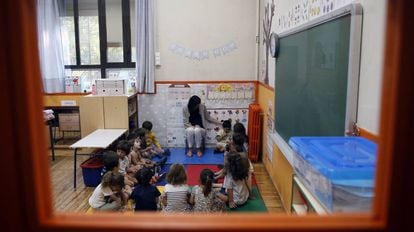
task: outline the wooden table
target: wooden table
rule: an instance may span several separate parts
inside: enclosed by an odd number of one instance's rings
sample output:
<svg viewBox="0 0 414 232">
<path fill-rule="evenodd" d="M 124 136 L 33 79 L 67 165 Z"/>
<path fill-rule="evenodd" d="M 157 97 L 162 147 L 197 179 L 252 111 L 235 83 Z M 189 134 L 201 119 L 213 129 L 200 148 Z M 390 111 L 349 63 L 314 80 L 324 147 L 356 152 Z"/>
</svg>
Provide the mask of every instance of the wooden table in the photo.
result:
<svg viewBox="0 0 414 232">
<path fill-rule="evenodd" d="M 127 131 L 126 129 L 99 129 L 94 131 L 90 134 L 81 139 L 72 145 L 71 144 L 70 148 L 74 149 L 74 190 L 76 187 L 76 177 L 77 155 L 86 155 L 84 154 L 77 154 L 77 150 L 80 148 L 100 148 L 104 149 L 107 148 L 113 143 Z"/>
</svg>

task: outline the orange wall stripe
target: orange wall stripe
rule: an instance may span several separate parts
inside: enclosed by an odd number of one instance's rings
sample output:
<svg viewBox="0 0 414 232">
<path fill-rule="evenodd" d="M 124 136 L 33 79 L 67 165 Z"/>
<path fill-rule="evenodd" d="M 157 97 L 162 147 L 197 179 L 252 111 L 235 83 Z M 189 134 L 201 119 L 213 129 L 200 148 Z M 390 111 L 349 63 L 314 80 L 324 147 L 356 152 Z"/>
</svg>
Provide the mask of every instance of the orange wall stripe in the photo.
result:
<svg viewBox="0 0 414 232">
<path fill-rule="evenodd" d="M 253 83 L 256 81 L 252 80 L 243 80 L 245 81 L 237 80 L 224 80 L 222 81 L 155 81 L 155 84 L 211 84 L 228 83 Z"/>
<path fill-rule="evenodd" d="M 363 129 L 364 128 L 359 128 L 360 132 L 360 136 L 372 141 L 378 144 L 379 142 L 379 136 L 372 133 L 367 130 Z"/>
<path fill-rule="evenodd" d="M 55 95 L 62 96 L 82 96 L 91 94 L 91 92 L 88 92 L 84 93 L 45 93 L 42 95 L 47 96 L 57 96 Z"/>
</svg>

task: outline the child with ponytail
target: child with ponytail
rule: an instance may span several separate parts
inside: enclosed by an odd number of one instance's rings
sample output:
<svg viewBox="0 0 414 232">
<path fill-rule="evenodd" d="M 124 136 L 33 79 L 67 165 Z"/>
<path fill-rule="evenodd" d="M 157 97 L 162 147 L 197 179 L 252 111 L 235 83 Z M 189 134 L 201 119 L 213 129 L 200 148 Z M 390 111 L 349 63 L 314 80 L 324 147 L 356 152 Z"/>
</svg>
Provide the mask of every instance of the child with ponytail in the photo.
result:
<svg viewBox="0 0 414 232">
<path fill-rule="evenodd" d="M 214 172 L 209 169 L 203 169 L 200 174 L 200 180 L 199 178 L 200 185 L 194 186 L 189 200 L 189 203 L 193 205 L 193 212 L 203 212 L 207 213 L 212 212 L 222 212 L 226 211 L 225 203 L 227 200 L 227 196 L 219 192 L 219 189 L 213 189 L 214 176 Z"/>
</svg>

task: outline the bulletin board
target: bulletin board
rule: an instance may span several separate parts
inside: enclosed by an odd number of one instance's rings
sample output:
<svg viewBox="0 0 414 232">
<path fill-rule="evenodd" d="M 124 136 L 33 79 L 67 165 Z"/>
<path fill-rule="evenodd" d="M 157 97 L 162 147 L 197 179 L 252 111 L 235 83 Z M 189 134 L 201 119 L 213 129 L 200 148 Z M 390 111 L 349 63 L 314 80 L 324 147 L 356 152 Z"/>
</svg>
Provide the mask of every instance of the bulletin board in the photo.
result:
<svg viewBox="0 0 414 232">
<path fill-rule="evenodd" d="M 143 94 L 138 96 L 138 110 L 139 124 L 142 125 L 142 122 L 147 120 L 153 122 L 153 130 L 162 146 L 167 147 L 185 147 L 185 134 L 183 114 L 183 109 L 187 104 L 189 99 L 192 95 L 196 95 L 200 97 L 202 102 L 206 105 L 208 113 L 213 117 L 219 121 L 232 119 L 232 124 L 238 122 L 243 123 L 247 129 L 248 117 L 248 107 L 250 103 L 254 102 L 254 83 L 224 83 L 220 84 L 157 84 L 157 94 Z M 207 146 L 212 146 L 216 143 L 215 136 L 219 129 L 217 125 L 208 123 L 205 127 L 207 132 L 206 137 L 206 142 Z"/>
</svg>

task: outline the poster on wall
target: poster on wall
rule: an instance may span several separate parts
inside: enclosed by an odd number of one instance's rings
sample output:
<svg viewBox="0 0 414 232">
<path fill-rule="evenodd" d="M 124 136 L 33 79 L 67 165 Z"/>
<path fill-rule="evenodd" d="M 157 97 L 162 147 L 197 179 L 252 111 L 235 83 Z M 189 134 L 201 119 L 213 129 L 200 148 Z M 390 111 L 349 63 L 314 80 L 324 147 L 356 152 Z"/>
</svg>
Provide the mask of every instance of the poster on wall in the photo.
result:
<svg viewBox="0 0 414 232">
<path fill-rule="evenodd" d="M 207 108 L 248 108 L 248 105 L 254 101 L 254 85 L 251 83 L 221 83 L 219 84 L 211 84 L 207 86 L 207 95 L 205 101 Z"/>
<path fill-rule="evenodd" d="M 271 133 L 267 132 L 266 135 L 266 149 L 267 157 L 270 162 L 272 162 L 273 154 L 273 142 L 272 138 Z"/>
<path fill-rule="evenodd" d="M 157 94 L 143 94 L 138 96 L 138 103 L 139 107 L 138 114 L 140 125 L 143 121 L 150 120 L 153 124 L 153 130 L 162 146 L 167 147 L 185 147 L 185 134 L 183 114 L 183 109 L 187 104 L 189 98 L 193 95 L 199 96 L 206 106 L 209 114 L 220 121 L 232 118 L 232 125 L 237 121 L 242 122 L 247 129 L 248 117 L 248 105 L 254 101 L 254 83 L 226 83 L 225 85 L 219 84 L 193 84 L 183 85 L 157 84 Z M 217 125 L 208 123 L 206 127 L 207 132 L 206 143 L 209 147 L 216 143 L 215 138 L 218 129 Z"/>
<path fill-rule="evenodd" d="M 225 120 L 231 120 L 232 126 L 236 123 L 238 122 L 243 124 L 247 131 L 248 119 L 248 108 L 243 108 L 239 109 L 209 109 L 207 110 L 210 116 L 221 122 Z M 208 123 L 207 127 L 206 128 L 206 144 L 212 145 L 217 143 L 215 142 L 217 142 L 215 138 L 219 129 L 222 128 L 214 124 Z"/>
</svg>

